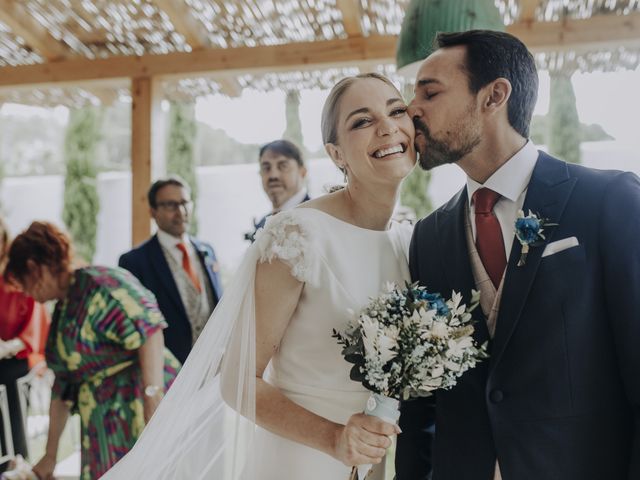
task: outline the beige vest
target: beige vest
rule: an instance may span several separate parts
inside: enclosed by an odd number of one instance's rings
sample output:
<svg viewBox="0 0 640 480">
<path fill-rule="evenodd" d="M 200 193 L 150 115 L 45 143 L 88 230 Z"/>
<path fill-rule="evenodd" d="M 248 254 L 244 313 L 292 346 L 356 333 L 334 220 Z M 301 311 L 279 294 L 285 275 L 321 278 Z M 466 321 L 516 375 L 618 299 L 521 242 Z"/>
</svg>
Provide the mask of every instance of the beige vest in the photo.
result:
<svg viewBox="0 0 640 480">
<path fill-rule="evenodd" d="M 501 281 L 497 290 L 486 271 L 476 247 L 473 237 L 473 232 L 470 218 L 468 205 L 466 205 L 465 212 L 465 230 L 472 272 L 474 278 L 476 290 L 480 291 L 480 306 L 486 318 L 489 335 L 493 339 L 495 332 L 496 324 L 503 287 L 505 274 L 503 274 Z M 502 480 L 501 475 L 497 459 L 494 476 L 494 480 Z"/>
<path fill-rule="evenodd" d="M 214 308 L 214 298 L 212 288 L 200 261 L 197 258 L 192 264 L 203 288 L 201 292 L 198 291 L 182 267 L 168 251 L 163 248 L 163 252 L 172 273 L 178 289 L 179 294 L 185 309 L 192 328 L 192 343 L 193 345 L 204 328 Z"/>
</svg>

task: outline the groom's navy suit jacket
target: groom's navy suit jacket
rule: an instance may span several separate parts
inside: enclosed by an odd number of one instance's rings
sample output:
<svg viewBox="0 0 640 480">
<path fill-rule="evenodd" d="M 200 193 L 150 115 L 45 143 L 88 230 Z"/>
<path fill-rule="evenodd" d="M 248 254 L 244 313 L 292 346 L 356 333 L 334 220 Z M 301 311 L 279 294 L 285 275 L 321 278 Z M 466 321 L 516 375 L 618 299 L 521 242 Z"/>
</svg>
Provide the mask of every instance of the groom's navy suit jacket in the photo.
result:
<svg viewBox="0 0 640 480">
<path fill-rule="evenodd" d="M 156 234 L 148 240 L 120 257 L 119 266 L 128 270 L 139 279 L 141 283 L 155 295 L 160 309 L 169 326 L 163 330 L 166 347 L 172 352 L 181 363 L 185 361 L 192 347 L 192 328 L 173 276 Z M 222 294 L 222 286 L 217 270 L 215 252 L 211 246 L 190 236 L 191 240 L 212 289 L 215 304 L 219 300 Z"/>
<path fill-rule="evenodd" d="M 559 225 L 545 229 L 546 243 L 576 236 L 579 245 L 542 258 L 545 246 L 531 247 L 525 266 L 517 267 L 522 248 L 515 238 L 508 263 L 494 340 L 489 342 L 490 358 L 464 374 L 454 388 L 431 397 L 402 403 L 396 462 L 397 480 L 426 480 L 433 469 L 433 480 L 492 480 L 497 458 L 504 480 L 640 480 L 640 179 L 631 173 L 592 170 L 560 161 L 540 152 L 526 195 L 524 209 Z M 449 297 L 452 290 L 462 291 L 467 301 L 474 285 L 464 227 L 466 192 L 464 187 L 452 200 L 416 225 L 410 249 L 411 276 L 432 290 Z M 479 307 L 475 312 L 477 340 L 482 343 L 489 339 L 485 318 Z"/>
</svg>

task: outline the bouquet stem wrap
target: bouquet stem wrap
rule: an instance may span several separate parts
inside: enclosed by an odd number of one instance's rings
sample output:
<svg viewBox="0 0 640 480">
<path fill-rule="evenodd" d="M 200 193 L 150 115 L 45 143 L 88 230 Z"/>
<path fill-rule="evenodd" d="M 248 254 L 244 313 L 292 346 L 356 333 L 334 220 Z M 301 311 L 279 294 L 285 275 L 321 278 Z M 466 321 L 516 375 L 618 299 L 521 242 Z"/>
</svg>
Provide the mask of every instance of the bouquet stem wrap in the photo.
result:
<svg viewBox="0 0 640 480">
<path fill-rule="evenodd" d="M 395 399 L 376 393 L 371 393 L 365 407 L 365 414 L 377 417 L 389 423 L 397 424 L 400 416 L 399 405 L 399 401 Z M 372 464 L 364 464 L 353 468 L 358 470 L 357 480 L 363 480 L 372 467 Z"/>
</svg>

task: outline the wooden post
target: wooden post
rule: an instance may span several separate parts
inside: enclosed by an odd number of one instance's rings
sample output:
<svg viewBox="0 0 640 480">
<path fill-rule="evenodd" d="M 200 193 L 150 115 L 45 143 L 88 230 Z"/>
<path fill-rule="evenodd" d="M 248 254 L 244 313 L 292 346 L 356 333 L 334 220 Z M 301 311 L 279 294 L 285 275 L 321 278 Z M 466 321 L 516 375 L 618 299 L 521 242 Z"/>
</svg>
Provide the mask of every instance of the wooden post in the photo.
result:
<svg viewBox="0 0 640 480">
<path fill-rule="evenodd" d="M 161 128 L 162 120 L 158 82 L 152 77 L 132 78 L 131 86 L 132 108 L 131 137 L 132 210 L 132 244 L 136 245 L 147 239 L 151 232 L 151 219 L 146 195 L 152 180 L 152 175 L 157 176 L 161 174 L 155 165 L 164 166 L 164 144 L 156 133 Z"/>
</svg>

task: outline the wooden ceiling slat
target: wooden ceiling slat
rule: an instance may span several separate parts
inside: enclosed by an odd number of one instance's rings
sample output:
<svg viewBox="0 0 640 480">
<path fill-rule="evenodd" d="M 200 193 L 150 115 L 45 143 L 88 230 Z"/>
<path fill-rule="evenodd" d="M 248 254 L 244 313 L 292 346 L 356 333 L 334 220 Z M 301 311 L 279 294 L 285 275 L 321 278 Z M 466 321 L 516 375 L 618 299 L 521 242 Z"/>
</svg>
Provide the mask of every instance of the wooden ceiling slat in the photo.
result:
<svg viewBox="0 0 640 480">
<path fill-rule="evenodd" d="M 342 14 L 344 27 L 345 31 L 349 37 L 355 37 L 362 36 L 363 32 L 361 22 L 362 12 L 360 11 L 359 0 L 336 0 L 336 5 Z"/>
<path fill-rule="evenodd" d="M 215 75 L 212 79 L 219 84 L 221 93 L 228 96 L 233 98 L 241 96 L 242 92 L 242 87 L 237 80 L 233 76 L 221 75 Z"/>
<path fill-rule="evenodd" d="M 119 98 L 119 93 L 117 89 L 111 88 L 91 88 L 86 90 L 99 99 L 102 106 L 109 106 L 115 103 Z"/>
<path fill-rule="evenodd" d="M 159 8 L 168 16 L 176 31 L 185 37 L 186 42 L 194 49 L 206 48 L 210 44 L 205 27 L 193 17 L 190 9 L 183 0 L 153 0 L 157 7 Z"/>
<path fill-rule="evenodd" d="M 623 15 L 610 14 L 596 15 L 586 19 L 566 19 L 556 22 L 518 22 L 507 27 L 507 31 L 522 40 L 532 52 L 579 50 L 580 51 L 615 48 L 623 46 L 640 47 L 640 12 Z"/>
<path fill-rule="evenodd" d="M 518 19 L 518 22 L 523 23 L 531 23 L 535 21 L 535 16 L 536 10 L 540 3 L 540 0 L 520 0 L 520 11 Z"/>
<path fill-rule="evenodd" d="M 40 55 L 48 60 L 53 60 L 62 58 L 67 54 L 67 50 L 63 45 L 50 35 L 46 28 L 33 18 L 26 9 L 14 0 L 0 0 L 0 20 L 10 28 L 14 34 L 22 38 L 30 48 Z"/>
</svg>

